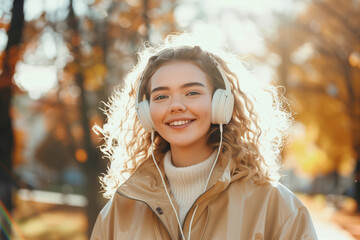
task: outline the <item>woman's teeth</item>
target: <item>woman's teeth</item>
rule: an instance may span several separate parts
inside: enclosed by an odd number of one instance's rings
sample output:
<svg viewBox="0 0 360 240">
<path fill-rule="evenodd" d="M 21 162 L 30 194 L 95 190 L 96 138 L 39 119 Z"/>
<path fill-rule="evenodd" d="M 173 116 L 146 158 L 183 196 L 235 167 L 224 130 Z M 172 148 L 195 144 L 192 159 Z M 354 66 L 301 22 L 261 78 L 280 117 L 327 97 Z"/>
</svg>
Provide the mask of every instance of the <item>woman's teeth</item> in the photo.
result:
<svg viewBox="0 0 360 240">
<path fill-rule="evenodd" d="M 168 124 L 171 126 L 177 126 L 186 124 L 192 121 L 188 120 L 184 121 L 186 120 L 180 120 L 182 121 L 175 121 Z"/>
</svg>

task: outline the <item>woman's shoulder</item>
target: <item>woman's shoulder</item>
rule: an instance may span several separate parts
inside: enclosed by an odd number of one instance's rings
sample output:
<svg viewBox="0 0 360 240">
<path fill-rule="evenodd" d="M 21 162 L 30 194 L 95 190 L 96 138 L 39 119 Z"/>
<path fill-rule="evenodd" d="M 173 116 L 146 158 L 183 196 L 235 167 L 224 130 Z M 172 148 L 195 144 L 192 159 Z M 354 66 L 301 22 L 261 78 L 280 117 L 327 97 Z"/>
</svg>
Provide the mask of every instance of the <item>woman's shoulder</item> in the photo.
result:
<svg viewBox="0 0 360 240">
<path fill-rule="evenodd" d="M 281 183 L 275 182 L 256 183 L 250 180 L 245 182 L 240 182 L 233 184 L 229 197 L 237 200 L 235 204 L 238 206 L 246 206 L 241 212 L 247 216 L 251 215 L 256 219 L 265 219 L 278 227 L 281 226 L 287 222 L 292 222 L 301 221 L 311 225 L 310 215 L 307 209 L 298 197 L 291 191 Z"/>
<path fill-rule="evenodd" d="M 258 184 L 254 183 L 258 191 L 262 191 L 267 192 L 274 197 L 278 197 L 280 199 L 286 199 L 301 203 L 301 202 L 297 196 L 294 193 L 281 183 L 279 182 L 268 181 L 262 184 L 260 183 Z"/>
<path fill-rule="evenodd" d="M 234 184 L 234 192 L 238 192 L 245 201 L 254 201 L 258 202 L 258 204 L 262 203 L 267 205 L 276 206 L 287 209 L 291 211 L 295 210 L 304 206 L 300 199 L 290 190 L 280 182 L 267 181 L 262 183 L 257 183 L 251 180 L 243 182 L 239 182 L 238 184 Z"/>
<path fill-rule="evenodd" d="M 253 196 L 254 201 L 258 201 L 257 203 L 262 206 L 266 213 L 267 219 L 277 226 L 278 228 L 276 235 L 276 239 L 317 239 L 316 233 L 314 229 L 310 214 L 307 208 L 295 194 L 285 186 L 278 182 L 268 182 L 265 184 L 254 184 L 254 194 L 259 196 Z"/>
</svg>

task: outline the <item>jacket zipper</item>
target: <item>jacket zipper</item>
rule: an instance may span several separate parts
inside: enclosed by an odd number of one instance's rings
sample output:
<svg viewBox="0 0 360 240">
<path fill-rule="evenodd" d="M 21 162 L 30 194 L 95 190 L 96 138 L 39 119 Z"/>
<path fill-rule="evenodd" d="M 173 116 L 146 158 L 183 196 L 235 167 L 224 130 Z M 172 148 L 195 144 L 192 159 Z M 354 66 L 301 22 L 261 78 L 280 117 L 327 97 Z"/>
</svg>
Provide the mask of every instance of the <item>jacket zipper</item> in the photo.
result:
<svg viewBox="0 0 360 240">
<path fill-rule="evenodd" d="M 189 210 L 186 214 L 184 220 L 184 222 L 182 224 L 182 229 L 184 229 L 184 227 L 185 221 L 188 215 L 191 210 L 195 205 L 195 204 L 199 198 L 200 198 L 205 194 L 211 190 L 215 185 L 213 185 L 213 186 L 208 189 L 208 190 L 204 192 L 195 200 L 193 204 L 189 209 Z"/>
<path fill-rule="evenodd" d="M 150 206 L 148 203 L 142 200 L 134 198 L 128 197 L 130 196 L 125 195 L 122 193 L 118 191 L 116 191 L 118 194 L 128 199 L 129 199 L 141 202 L 147 205 L 160 221 L 163 225 L 166 230 L 167 231 L 170 238 L 171 239 L 173 239 L 169 231 L 164 223 L 158 215 Z"/>
</svg>

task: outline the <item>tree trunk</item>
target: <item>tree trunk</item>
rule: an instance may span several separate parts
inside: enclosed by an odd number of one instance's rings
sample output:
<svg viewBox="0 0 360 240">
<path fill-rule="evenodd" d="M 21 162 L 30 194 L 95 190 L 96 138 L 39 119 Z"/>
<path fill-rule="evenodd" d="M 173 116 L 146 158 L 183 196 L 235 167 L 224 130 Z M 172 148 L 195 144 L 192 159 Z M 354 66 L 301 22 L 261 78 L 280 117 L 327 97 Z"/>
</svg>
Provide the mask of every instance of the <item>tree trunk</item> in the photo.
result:
<svg viewBox="0 0 360 240">
<path fill-rule="evenodd" d="M 11 212 L 13 208 L 12 195 L 12 190 L 16 184 L 14 180 L 12 166 L 12 155 L 14 143 L 14 138 L 12 126 L 12 122 L 10 112 L 10 108 L 12 96 L 12 85 L 11 81 L 13 77 L 16 63 L 18 59 L 18 50 L 21 39 L 22 32 L 24 21 L 24 15 L 23 10 L 24 0 L 14 0 L 12 12 L 12 16 L 9 30 L 8 31 L 8 42 L 5 50 L 4 63 L 2 67 L 2 71 L 0 77 L 0 200 L 8 211 Z M 0 214 L 0 222 L 5 229 L 1 229 L 0 234 L 0 239 L 6 239 L 11 237 L 11 226 L 6 226 Z M 9 233 L 9 237 L 5 237 L 5 232 Z"/>
<path fill-rule="evenodd" d="M 360 130 L 358 125 L 357 127 L 357 131 L 353 133 L 354 137 L 354 143 L 356 158 L 356 164 L 354 172 L 354 197 L 357 203 L 357 212 L 360 213 L 360 138 Z M 359 126 L 359 119 L 355 119 L 357 120 L 353 120 L 353 122 L 356 121 L 352 124 L 358 124 Z"/>
<path fill-rule="evenodd" d="M 80 95 L 79 108 L 84 135 L 83 142 L 85 150 L 87 154 L 87 161 L 81 165 L 83 171 L 86 177 L 86 181 L 85 192 L 88 203 L 86 210 L 88 225 L 88 238 L 90 238 L 91 232 L 97 216 L 100 211 L 102 206 L 100 190 L 99 176 L 103 168 L 99 150 L 94 147 L 91 141 L 91 135 L 89 115 L 90 106 L 86 100 L 86 92 L 84 88 L 84 75 L 81 69 L 81 52 L 79 46 L 73 46 L 73 50 L 74 62 L 80 67 L 79 71 L 75 75 L 75 80 L 81 91 Z M 75 15 L 73 7 L 73 1 L 71 0 L 70 3 L 70 12 L 68 18 L 69 27 L 72 31 L 72 34 L 79 34 L 79 23 Z"/>
<path fill-rule="evenodd" d="M 81 119 L 84 132 L 84 141 L 85 149 L 87 153 L 88 157 L 87 161 L 82 165 L 83 171 L 86 177 L 86 196 L 88 200 L 87 212 L 88 226 L 88 236 L 90 239 L 91 232 L 98 214 L 101 209 L 99 198 L 101 198 L 100 191 L 100 185 L 98 177 L 102 169 L 102 165 L 100 161 L 100 156 L 99 152 L 93 145 L 91 141 L 91 134 L 90 130 L 88 114 L 90 109 L 88 104 L 86 100 L 84 85 L 84 78 L 83 74 L 79 73 L 76 76 L 76 80 L 81 90 L 80 99 L 80 103 Z"/>
<path fill-rule="evenodd" d="M 148 15 L 149 9 L 149 0 L 143 0 L 143 18 L 146 30 L 144 37 L 144 41 L 149 41 L 150 29 L 150 20 Z"/>
<path fill-rule="evenodd" d="M 350 117 L 351 121 L 351 128 L 353 147 L 356 157 L 356 163 L 354 171 L 354 197 L 357 203 L 357 212 L 360 212 L 360 120 L 359 122 L 360 116 L 360 107 L 358 98 L 355 91 L 355 80 L 358 80 L 354 78 L 352 73 L 353 69 L 349 62 L 344 62 L 343 65 L 344 77 L 349 98 L 345 104 L 348 108 L 347 111 Z"/>
</svg>

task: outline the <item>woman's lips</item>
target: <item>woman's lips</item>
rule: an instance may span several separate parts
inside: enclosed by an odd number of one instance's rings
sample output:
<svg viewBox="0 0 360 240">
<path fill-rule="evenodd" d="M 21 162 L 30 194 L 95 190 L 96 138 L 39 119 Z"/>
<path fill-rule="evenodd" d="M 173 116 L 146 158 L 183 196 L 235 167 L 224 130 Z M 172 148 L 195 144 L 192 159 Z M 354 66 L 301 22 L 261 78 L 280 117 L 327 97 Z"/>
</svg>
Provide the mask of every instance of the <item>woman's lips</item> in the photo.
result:
<svg viewBox="0 0 360 240">
<path fill-rule="evenodd" d="M 172 128 L 177 128 L 175 129 L 182 128 L 189 126 L 194 120 L 175 120 L 177 121 L 173 121 L 169 123 L 166 124 Z"/>
</svg>

